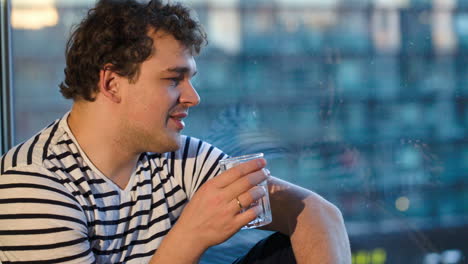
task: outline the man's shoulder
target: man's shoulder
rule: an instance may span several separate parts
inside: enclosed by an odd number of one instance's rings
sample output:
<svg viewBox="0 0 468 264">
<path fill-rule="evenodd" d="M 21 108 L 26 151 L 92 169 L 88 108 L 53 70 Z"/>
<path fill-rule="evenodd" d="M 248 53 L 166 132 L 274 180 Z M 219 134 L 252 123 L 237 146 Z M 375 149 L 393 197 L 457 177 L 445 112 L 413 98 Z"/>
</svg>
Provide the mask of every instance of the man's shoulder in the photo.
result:
<svg viewBox="0 0 468 264">
<path fill-rule="evenodd" d="M 0 174 L 4 173 L 8 170 L 14 170 L 17 168 L 25 168 L 36 169 L 41 167 L 45 168 L 44 164 L 53 154 L 59 143 L 62 144 L 67 142 L 60 142 L 65 132 L 63 130 L 60 125 L 60 119 L 58 119 L 40 131 L 29 139 L 17 145 L 5 153 L 0 159 Z"/>
</svg>

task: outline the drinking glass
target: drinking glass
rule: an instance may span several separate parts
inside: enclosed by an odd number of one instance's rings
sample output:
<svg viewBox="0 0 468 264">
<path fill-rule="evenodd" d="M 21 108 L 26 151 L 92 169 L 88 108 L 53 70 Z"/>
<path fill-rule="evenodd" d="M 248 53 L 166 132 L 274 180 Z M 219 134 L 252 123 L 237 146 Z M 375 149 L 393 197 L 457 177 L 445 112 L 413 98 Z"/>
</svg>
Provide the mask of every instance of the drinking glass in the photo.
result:
<svg viewBox="0 0 468 264">
<path fill-rule="evenodd" d="M 264 188 L 265 194 L 263 197 L 241 210 L 241 212 L 245 211 L 254 206 L 260 205 L 262 210 L 258 217 L 246 225 L 241 229 L 248 229 L 255 228 L 266 225 L 272 222 L 272 217 L 269 199 L 268 190 L 267 180 L 265 180 L 260 183 L 257 186 Z M 224 171 L 245 162 L 255 159 L 261 158 L 264 156 L 263 153 L 257 153 L 255 154 L 251 154 L 235 157 L 228 158 L 220 161 L 220 165 L 221 171 Z"/>
</svg>

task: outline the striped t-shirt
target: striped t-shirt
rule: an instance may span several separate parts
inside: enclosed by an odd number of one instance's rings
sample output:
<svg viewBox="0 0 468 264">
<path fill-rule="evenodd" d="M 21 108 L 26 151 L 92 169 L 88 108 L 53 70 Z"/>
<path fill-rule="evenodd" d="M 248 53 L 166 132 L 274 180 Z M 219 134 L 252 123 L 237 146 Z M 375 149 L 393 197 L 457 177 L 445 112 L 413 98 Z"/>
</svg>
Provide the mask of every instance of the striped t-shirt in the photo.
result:
<svg viewBox="0 0 468 264">
<path fill-rule="evenodd" d="M 198 139 L 182 136 L 183 146 L 176 152 L 160 154 L 156 153 L 142 153 L 138 161 L 137 168 L 124 191 L 101 173 L 85 155 L 68 127 L 67 114 L 29 140 L 6 153 L 0 160 L 0 263 L 148 263 L 163 239 L 177 220 L 188 201 L 202 184 L 219 173 L 218 161 L 226 156 L 220 150 Z"/>
</svg>

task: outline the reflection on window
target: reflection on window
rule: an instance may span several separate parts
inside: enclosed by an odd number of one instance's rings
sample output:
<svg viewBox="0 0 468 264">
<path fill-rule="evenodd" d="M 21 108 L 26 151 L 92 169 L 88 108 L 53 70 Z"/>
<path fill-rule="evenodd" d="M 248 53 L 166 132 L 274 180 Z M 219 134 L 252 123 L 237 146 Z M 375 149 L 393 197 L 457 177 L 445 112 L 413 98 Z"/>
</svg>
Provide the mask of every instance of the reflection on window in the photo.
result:
<svg viewBox="0 0 468 264">
<path fill-rule="evenodd" d="M 468 68 L 466 64 L 468 52 L 468 1 L 442 0 L 330 0 L 223 1 L 193 0 L 188 2 L 194 6 L 210 37 L 210 44 L 198 59 L 199 74 L 195 81 L 203 102 L 194 110 L 186 132 L 215 144 L 232 155 L 262 151 L 266 153 L 273 174 L 314 190 L 337 205 L 343 212 L 353 246 L 353 262 L 357 264 L 378 263 L 461 263 L 468 258 L 468 181 L 468 142 L 466 137 L 468 126 Z M 62 99 L 57 87 L 63 78 L 65 42 L 71 27 L 94 1 L 13 1 L 13 41 L 16 143 L 22 141 L 63 114 L 71 105 Z"/>
</svg>

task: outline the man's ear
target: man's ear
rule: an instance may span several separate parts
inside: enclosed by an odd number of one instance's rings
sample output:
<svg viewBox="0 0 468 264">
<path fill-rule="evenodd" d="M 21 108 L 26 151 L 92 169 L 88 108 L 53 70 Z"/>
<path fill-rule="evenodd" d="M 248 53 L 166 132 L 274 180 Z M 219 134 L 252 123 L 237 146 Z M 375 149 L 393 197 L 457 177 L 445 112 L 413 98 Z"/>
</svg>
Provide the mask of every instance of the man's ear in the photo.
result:
<svg viewBox="0 0 468 264">
<path fill-rule="evenodd" d="M 112 64 L 106 64 L 100 71 L 99 92 L 108 99 L 116 103 L 121 103 L 121 88 L 119 85 L 119 81 L 123 78 L 112 70 Z"/>
</svg>

